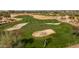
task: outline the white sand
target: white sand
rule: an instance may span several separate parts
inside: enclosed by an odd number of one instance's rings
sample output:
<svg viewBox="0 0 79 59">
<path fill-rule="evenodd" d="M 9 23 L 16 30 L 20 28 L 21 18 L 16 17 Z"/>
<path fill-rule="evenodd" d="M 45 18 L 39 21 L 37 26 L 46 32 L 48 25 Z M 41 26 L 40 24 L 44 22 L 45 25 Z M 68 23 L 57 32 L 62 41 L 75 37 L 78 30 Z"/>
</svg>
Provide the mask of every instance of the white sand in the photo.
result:
<svg viewBox="0 0 79 59">
<path fill-rule="evenodd" d="M 21 18 L 16 18 L 16 21 L 21 21 L 23 19 Z"/>
<path fill-rule="evenodd" d="M 44 24 L 51 25 L 60 25 L 62 23 L 46 23 Z"/>
<path fill-rule="evenodd" d="M 42 20 L 51 19 L 55 19 L 55 17 L 51 16 L 39 15 L 32 15 L 34 18 Z"/>
<path fill-rule="evenodd" d="M 37 15 L 25 13 L 21 13 L 23 14 L 11 14 L 12 19 L 13 18 L 17 16 L 26 15 L 33 16 L 33 18 L 43 20 L 52 19 L 56 19 L 55 15 L 54 17 L 52 16 L 38 15 L 37 13 Z"/>
<path fill-rule="evenodd" d="M 5 30 L 6 31 L 11 31 L 20 29 L 27 24 L 29 23 L 22 23 L 20 24 L 14 25 L 14 26 Z"/>
<path fill-rule="evenodd" d="M 32 36 L 35 37 L 42 37 L 50 35 L 56 33 L 54 30 L 50 29 L 45 29 L 45 30 L 33 32 Z"/>
</svg>

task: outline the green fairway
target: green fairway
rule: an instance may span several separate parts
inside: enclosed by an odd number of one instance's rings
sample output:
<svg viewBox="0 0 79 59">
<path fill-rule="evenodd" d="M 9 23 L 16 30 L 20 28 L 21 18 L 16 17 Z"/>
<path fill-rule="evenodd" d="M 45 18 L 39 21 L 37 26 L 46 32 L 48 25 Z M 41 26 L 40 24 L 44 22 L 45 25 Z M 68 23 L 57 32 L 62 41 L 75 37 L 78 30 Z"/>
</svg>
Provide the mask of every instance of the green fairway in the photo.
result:
<svg viewBox="0 0 79 59">
<path fill-rule="evenodd" d="M 61 48 L 65 47 L 75 44 L 79 43 L 79 37 L 75 36 L 71 33 L 73 33 L 73 27 L 70 25 L 66 23 L 62 23 L 58 21 L 54 19 L 52 20 L 42 20 L 34 19 L 33 17 L 29 16 L 16 16 L 24 19 L 23 20 L 23 21 L 18 22 L 21 23 L 29 22 L 30 23 L 26 25 L 21 29 L 18 31 L 22 34 L 19 35 L 22 36 L 18 39 L 22 41 L 21 42 L 25 45 L 22 47 L 29 48 L 43 48 L 44 47 L 44 43 L 45 39 L 47 42 L 45 47 L 48 48 L 53 48 L 51 47 L 55 48 L 59 48 L 63 47 Z M 36 38 L 32 37 L 32 33 L 36 31 L 43 30 L 45 29 L 53 29 L 56 33 L 57 34 L 53 34 L 49 36 L 40 38 Z M 2 25 L 1 24 L 0 28 L 3 28 L 3 30 L 6 25 L 8 28 L 14 25 L 14 23 L 12 24 L 8 25 L 10 24 Z M 44 23 L 61 23 L 60 25 L 48 25 Z M 15 24 L 17 24 L 16 22 Z"/>
</svg>

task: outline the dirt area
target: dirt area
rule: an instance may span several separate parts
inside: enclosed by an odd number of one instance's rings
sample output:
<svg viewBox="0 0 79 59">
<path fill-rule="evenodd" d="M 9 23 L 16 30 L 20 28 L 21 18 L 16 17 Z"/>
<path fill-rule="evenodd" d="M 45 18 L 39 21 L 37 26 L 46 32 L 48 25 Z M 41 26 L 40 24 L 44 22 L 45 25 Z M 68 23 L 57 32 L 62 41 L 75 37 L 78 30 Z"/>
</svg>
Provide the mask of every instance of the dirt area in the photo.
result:
<svg viewBox="0 0 79 59">
<path fill-rule="evenodd" d="M 6 31 L 11 31 L 20 29 L 27 24 L 29 23 L 19 23 L 21 24 L 14 25 L 13 27 L 3 30 Z"/>
<path fill-rule="evenodd" d="M 66 48 L 79 48 L 79 44 L 75 44 L 77 45 L 73 45 L 69 47 Z"/>
<path fill-rule="evenodd" d="M 46 29 L 44 30 L 33 32 L 32 36 L 35 37 L 44 37 L 49 35 L 57 33 L 53 30 L 51 29 Z"/>
<path fill-rule="evenodd" d="M 0 19 L 0 24 L 10 23 L 18 21 L 21 21 L 23 19 L 21 18 L 10 18 L 2 17 L 4 18 Z"/>
</svg>

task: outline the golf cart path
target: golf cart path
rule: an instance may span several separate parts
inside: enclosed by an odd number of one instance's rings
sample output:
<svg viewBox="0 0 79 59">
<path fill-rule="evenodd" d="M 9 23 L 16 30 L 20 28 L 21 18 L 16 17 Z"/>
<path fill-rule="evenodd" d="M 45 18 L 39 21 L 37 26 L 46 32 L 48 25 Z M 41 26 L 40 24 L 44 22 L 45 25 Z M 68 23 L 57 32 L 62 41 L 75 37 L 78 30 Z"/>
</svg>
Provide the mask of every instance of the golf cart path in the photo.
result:
<svg viewBox="0 0 79 59">
<path fill-rule="evenodd" d="M 4 30 L 7 31 L 11 31 L 20 29 L 27 24 L 29 23 L 19 23 L 21 24 L 17 24 L 10 28 Z"/>
</svg>

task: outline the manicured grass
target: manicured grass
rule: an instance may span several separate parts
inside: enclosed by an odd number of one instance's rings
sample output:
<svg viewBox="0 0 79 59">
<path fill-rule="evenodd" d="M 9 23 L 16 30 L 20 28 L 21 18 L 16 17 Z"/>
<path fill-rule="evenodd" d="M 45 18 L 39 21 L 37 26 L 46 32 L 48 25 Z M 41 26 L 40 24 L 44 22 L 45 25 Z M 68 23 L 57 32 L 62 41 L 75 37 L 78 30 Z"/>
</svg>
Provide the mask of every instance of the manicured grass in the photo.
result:
<svg viewBox="0 0 79 59">
<path fill-rule="evenodd" d="M 41 47 L 42 49 L 43 45 L 44 39 L 48 39 L 51 40 L 46 47 L 52 48 L 52 47 L 56 48 L 54 47 L 66 47 L 73 44 L 79 43 L 79 37 L 75 37 L 72 33 L 73 33 L 73 27 L 71 25 L 64 23 L 63 23 L 60 25 L 54 26 L 56 25 L 46 25 L 43 23 L 51 22 L 49 23 L 55 22 L 59 22 L 55 20 L 38 20 L 33 18 L 29 16 L 25 17 L 27 16 L 22 17 L 24 18 L 24 23 L 26 21 L 27 22 L 31 22 L 22 29 L 20 30 L 23 32 L 22 37 L 24 38 L 28 38 L 26 39 L 32 38 L 32 33 L 35 31 L 37 31 L 50 28 L 56 31 L 56 34 L 54 35 L 49 36 L 41 38 L 34 38 L 34 42 L 31 44 L 26 44 L 25 48 L 26 47 Z"/>
<path fill-rule="evenodd" d="M 33 17 L 29 16 L 17 16 L 23 18 L 23 19 L 24 20 L 19 23 L 24 22 L 28 22 L 30 23 L 26 25 L 21 29 L 19 31 L 21 34 L 20 33 L 21 37 L 20 39 L 24 40 L 22 39 L 30 40 L 34 40 L 32 41 L 34 42 L 30 43 L 26 41 L 24 47 L 27 48 L 33 48 L 31 47 L 36 48 L 43 48 L 44 46 L 44 40 L 47 40 L 48 42 L 46 46 L 46 48 L 53 48 L 51 47 L 56 48 L 63 47 L 61 48 L 66 47 L 67 47 L 67 46 L 79 43 L 79 37 L 72 34 L 73 32 L 73 27 L 70 25 L 66 23 L 61 23 L 61 24 L 56 26 L 54 25 L 47 25 L 44 23 L 55 23 L 56 22 L 57 23 L 59 21 L 55 20 L 42 20 L 34 19 Z M 36 38 L 32 37 L 32 33 L 36 31 L 47 29 L 49 29 L 49 28 L 54 30 L 55 32 L 56 30 L 56 34 L 51 35 L 46 37 L 38 38 Z"/>
</svg>

